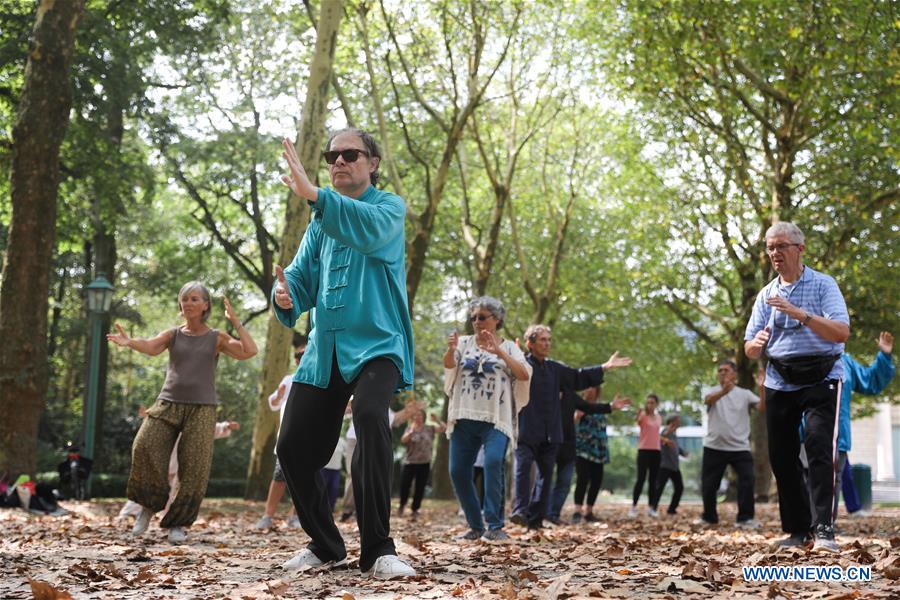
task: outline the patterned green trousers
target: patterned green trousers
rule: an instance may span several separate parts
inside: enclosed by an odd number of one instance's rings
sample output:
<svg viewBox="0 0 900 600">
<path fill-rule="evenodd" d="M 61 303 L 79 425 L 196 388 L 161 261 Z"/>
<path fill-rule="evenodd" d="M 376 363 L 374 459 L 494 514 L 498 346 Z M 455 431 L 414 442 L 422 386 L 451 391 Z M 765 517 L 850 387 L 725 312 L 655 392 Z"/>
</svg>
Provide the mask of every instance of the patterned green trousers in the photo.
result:
<svg viewBox="0 0 900 600">
<path fill-rule="evenodd" d="M 169 498 L 169 484 L 168 477 L 170 457 L 177 440 L 178 482 L 177 494 L 160 524 L 164 528 L 190 526 L 197 518 L 202 500 L 206 492 L 212 460 L 216 412 L 216 406 L 179 403 L 157 400 L 150 409 L 134 440 L 132 451 L 132 465 L 127 487 L 127 498 L 156 513 L 164 509 Z"/>
</svg>

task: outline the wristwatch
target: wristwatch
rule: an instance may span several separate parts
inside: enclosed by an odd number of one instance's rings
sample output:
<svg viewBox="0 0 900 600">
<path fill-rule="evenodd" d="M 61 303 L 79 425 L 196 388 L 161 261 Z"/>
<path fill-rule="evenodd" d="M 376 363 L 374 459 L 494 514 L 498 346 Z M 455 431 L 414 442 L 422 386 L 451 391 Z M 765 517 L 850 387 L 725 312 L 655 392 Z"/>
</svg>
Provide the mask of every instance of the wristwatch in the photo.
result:
<svg viewBox="0 0 900 600">
<path fill-rule="evenodd" d="M 807 312 L 806 312 L 804 318 L 802 322 L 802 325 L 806 326 L 813 319 L 813 315 Z"/>
</svg>

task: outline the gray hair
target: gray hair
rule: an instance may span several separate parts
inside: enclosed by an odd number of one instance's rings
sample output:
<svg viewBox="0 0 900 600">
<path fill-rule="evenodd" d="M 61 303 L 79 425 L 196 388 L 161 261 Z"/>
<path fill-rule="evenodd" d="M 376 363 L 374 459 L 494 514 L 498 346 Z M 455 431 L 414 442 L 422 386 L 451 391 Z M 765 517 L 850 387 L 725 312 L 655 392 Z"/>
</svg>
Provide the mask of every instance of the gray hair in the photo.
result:
<svg viewBox="0 0 900 600">
<path fill-rule="evenodd" d="M 370 175 L 370 184 L 376 185 L 380 177 L 378 169 L 380 167 L 381 153 L 377 143 L 372 135 L 365 131 L 353 127 L 349 127 L 332 132 L 329 137 L 325 146 L 326 151 L 330 150 L 332 141 L 339 135 L 344 134 L 351 134 L 357 136 L 362 142 L 369 154 L 369 158 L 377 157 L 380 163 Z"/>
<path fill-rule="evenodd" d="M 199 281 L 190 281 L 182 286 L 177 298 L 178 302 L 179 312 L 181 309 L 181 299 L 188 293 L 192 291 L 199 290 L 207 304 L 207 308 L 202 315 L 202 321 L 206 322 L 211 314 L 212 308 L 211 296 L 209 291 L 204 284 Z"/>
<path fill-rule="evenodd" d="M 781 221 L 774 224 L 767 229 L 765 236 L 766 239 L 780 235 L 785 235 L 794 243 L 801 244 L 805 243 L 804 233 L 795 225 L 793 223 Z"/>
<path fill-rule="evenodd" d="M 551 334 L 551 328 L 545 325 L 539 324 L 533 324 L 528 327 L 525 332 L 524 336 L 527 342 L 535 342 L 540 334 L 544 333 Z"/>
<path fill-rule="evenodd" d="M 469 312 L 470 316 L 475 310 L 484 309 L 491 313 L 497 320 L 497 330 L 502 327 L 506 314 L 506 310 L 502 303 L 496 298 L 488 296 L 481 296 L 473 299 L 469 304 Z"/>
</svg>

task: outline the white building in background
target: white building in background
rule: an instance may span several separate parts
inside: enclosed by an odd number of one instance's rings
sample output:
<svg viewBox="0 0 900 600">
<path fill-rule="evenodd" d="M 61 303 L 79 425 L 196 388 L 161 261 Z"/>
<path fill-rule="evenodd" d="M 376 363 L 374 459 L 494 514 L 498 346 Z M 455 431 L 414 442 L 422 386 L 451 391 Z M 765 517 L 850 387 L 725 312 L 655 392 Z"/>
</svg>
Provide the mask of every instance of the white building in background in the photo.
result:
<svg viewBox="0 0 900 600">
<path fill-rule="evenodd" d="M 876 413 L 870 417 L 851 420 L 852 446 L 849 456 L 850 464 L 867 464 L 872 470 L 873 502 L 900 502 L 900 406 L 882 403 L 876 406 Z"/>
</svg>

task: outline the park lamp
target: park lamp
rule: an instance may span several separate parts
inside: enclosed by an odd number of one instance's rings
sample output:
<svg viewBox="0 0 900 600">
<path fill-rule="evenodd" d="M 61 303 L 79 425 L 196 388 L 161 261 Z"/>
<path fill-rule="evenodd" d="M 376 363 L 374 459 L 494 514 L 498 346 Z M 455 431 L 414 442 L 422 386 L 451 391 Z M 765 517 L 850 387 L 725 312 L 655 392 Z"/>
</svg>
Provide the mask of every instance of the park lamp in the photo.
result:
<svg viewBox="0 0 900 600">
<path fill-rule="evenodd" d="M 91 344 L 86 393 L 86 399 L 84 421 L 84 442 L 83 455 L 93 462 L 95 458 L 94 453 L 99 390 L 100 351 L 102 331 L 102 317 L 109 312 L 111 306 L 114 288 L 102 272 L 98 272 L 96 278 L 86 287 L 87 305 L 89 316 L 91 332 Z M 90 473 L 84 487 L 88 497 L 90 497 L 91 483 Z"/>
<path fill-rule="evenodd" d="M 104 273 L 98 273 L 97 277 L 86 287 L 88 312 L 103 314 L 109 312 L 111 305 L 114 291 L 114 287 L 106 278 Z"/>
</svg>

